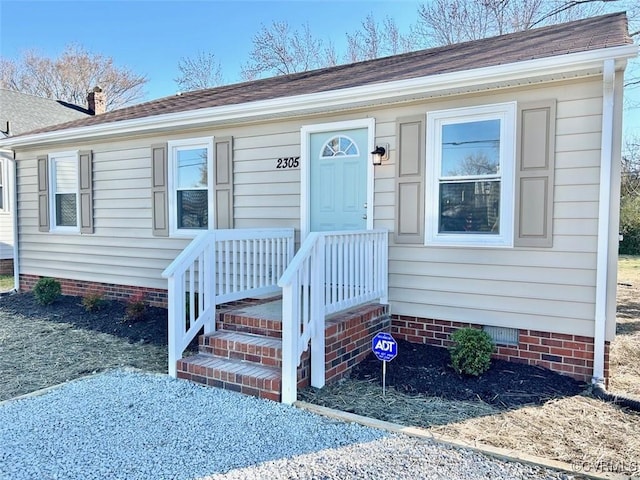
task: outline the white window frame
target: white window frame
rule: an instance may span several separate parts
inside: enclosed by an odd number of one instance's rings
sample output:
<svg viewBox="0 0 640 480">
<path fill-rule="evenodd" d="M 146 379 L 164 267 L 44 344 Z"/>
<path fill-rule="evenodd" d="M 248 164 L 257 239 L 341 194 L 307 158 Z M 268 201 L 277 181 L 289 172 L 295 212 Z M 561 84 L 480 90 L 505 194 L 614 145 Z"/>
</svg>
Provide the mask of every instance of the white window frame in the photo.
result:
<svg viewBox="0 0 640 480">
<path fill-rule="evenodd" d="M 187 139 L 168 141 L 168 181 L 167 183 L 169 198 L 168 204 L 169 208 L 169 230 L 171 236 L 194 237 L 206 229 L 192 229 L 178 228 L 177 193 L 177 151 L 203 148 L 207 148 L 207 191 L 208 213 L 208 223 L 207 230 L 213 230 L 215 224 L 214 211 L 214 191 L 215 179 L 214 175 L 215 167 L 213 159 L 214 151 L 214 137 L 201 137 Z"/>
<path fill-rule="evenodd" d="M 427 126 L 426 143 L 427 161 L 426 170 L 427 174 L 425 220 L 425 245 L 513 247 L 514 205 L 514 178 L 516 155 L 516 116 L 517 106 L 516 102 L 504 103 L 427 112 Z M 500 161 L 500 195 L 499 234 L 449 233 L 438 233 L 439 223 L 440 179 L 442 150 L 441 146 L 443 125 L 496 119 L 500 120 L 500 147 L 499 151 Z"/>
<path fill-rule="evenodd" d="M 1 203 L 0 208 L 0 213 L 9 213 L 9 208 L 8 201 L 9 203 L 8 186 L 8 161 L 0 157 L 0 189 L 1 187 L 0 196 Z"/>
<path fill-rule="evenodd" d="M 49 188 L 50 220 L 50 231 L 60 233 L 80 233 L 79 221 L 80 211 L 80 200 L 78 179 L 79 171 L 79 151 L 67 151 L 49 154 L 48 158 L 49 170 Z M 76 197 L 76 226 L 58 226 L 56 220 L 56 193 L 74 193 Z M 76 174 L 76 184 L 74 192 L 57 192 L 56 187 L 56 169 L 57 163 L 62 161 L 74 163 Z"/>
</svg>

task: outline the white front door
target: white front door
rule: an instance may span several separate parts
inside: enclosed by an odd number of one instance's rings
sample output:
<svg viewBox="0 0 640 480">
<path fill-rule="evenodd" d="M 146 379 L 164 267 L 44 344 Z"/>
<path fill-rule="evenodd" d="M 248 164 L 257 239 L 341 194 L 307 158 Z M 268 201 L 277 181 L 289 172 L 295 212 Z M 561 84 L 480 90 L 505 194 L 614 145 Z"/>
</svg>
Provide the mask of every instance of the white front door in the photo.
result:
<svg viewBox="0 0 640 480">
<path fill-rule="evenodd" d="M 359 230 L 367 228 L 368 198 L 369 128 L 345 128 L 335 130 L 310 133 L 308 141 L 309 177 L 309 231 L 328 231 Z"/>
</svg>

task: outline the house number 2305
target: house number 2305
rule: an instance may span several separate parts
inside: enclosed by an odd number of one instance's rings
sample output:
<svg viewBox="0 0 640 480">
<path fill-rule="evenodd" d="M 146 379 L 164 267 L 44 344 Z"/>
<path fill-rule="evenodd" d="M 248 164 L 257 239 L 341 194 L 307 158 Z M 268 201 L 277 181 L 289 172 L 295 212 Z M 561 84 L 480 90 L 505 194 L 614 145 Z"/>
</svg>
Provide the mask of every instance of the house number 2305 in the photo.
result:
<svg viewBox="0 0 640 480">
<path fill-rule="evenodd" d="M 285 157 L 281 158 L 278 158 L 276 167 L 277 169 L 298 168 L 299 166 L 299 161 L 300 157 Z"/>
</svg>

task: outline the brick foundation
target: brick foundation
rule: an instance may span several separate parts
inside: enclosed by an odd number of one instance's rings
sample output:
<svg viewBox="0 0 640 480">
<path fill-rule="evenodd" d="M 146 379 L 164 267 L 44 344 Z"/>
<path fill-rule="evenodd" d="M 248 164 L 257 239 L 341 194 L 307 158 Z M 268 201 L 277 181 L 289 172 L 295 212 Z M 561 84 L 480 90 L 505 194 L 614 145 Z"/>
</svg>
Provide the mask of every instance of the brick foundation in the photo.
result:
<svg viewBox="0 0 640 480">
<path fill-rule="evenodd" d="M 593 375 L 594 341 L 592 337 L 588 337 L 532 330 L 520 329 L 518 337 L 518 345 L 504 345 L 498 344 L 493 358 L 539 366 L 567 375 L 584 382 L 590 382 Z M 480 324 L 475 324 L 398 315 L 392 315 L 392 325 L 391 330 L 394 337 L 415 343 L 420 343 L 443 347 L 450 347 L 453 343 L 450 339 L 451 333 L 460 328 L 482 328 Z M 605 346 L 605 381 L 609 379 L 609 341 Z"/>
<path fill-rule="evenodd" d="M 0 259 L 0 275 L 13 275 L 14 271 L 14 263 L 13 259 Z"/>
<path fill-rule="evenodd" d="M 167 291 L 162 289 L 113 284 L 56 278 L 61 284 L 62 294 L 81 297 L 88 293 L 92 293 L 98 291 L 103 293 L 105 299 L 126 301 L 129 298 L 141 293 L 144 295 L 145 303 L 149 305 L 163 308 L 167 308 Z M 43 277 L 32 275 L 20 274 L 20 291 L 31 291 L 38 280 Z"/>
</svg>

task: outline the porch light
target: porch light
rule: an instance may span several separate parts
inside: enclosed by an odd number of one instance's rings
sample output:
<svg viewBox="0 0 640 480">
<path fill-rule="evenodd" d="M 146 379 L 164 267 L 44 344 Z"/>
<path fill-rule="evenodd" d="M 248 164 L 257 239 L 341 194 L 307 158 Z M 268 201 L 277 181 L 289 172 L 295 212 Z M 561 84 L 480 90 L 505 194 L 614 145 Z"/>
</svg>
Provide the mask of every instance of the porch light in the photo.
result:
<svg viewBox="0 0 640 480">
<path fill-rule="evenodd" d="M 388 144 L 382 144 L 385 146 L 376 146 L 375 150 L 371 152 L 372 155 L 373 165 L 381 165 L 383 161 L 388 160 Z"/>
</svg>

